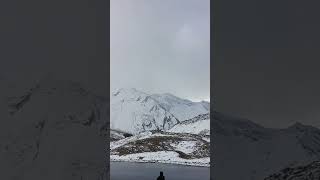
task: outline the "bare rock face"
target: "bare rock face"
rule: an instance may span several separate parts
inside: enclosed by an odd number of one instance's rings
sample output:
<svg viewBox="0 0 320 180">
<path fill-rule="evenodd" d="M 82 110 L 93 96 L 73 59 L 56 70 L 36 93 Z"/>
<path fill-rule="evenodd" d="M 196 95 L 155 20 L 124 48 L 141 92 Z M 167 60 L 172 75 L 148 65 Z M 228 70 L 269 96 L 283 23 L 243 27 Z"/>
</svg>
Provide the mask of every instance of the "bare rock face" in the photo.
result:
<svg viewBox="0 0 320 180">
<path fill-rule="evenodd" d="M 14 95 L 8 93 L 2 94 L 1 102 L 1 106 L 8 111 L 1 111 L 0 140 L 0 159 L 1 179 L 8 180 L 24 180 L 35 179 L 58 180 L 105 180 L 108 176 L 108 160 L 109 156 L 107 153 L 108 146 L 107 135 L 109 132 L 108 123 L 109 119 L 107 109 L 109 109 L 107 99 L 103 97 L 95 95 L 87 90 L 77 83 L 52 79 L 45 79 L 44 81 L 34 84 L 31 88 L 22 90 L 18 93 Z"/>
<path fill-rule="evenodd" d="M 316 161 L 304 166 L 300 166 L 296 167 L 286 168 L 282 170 L 278 173 L 273 174 L 265 179 L 266 180 L 319 180 L 320 178 L 320 162 L 318 161 Z"/>
</svg>

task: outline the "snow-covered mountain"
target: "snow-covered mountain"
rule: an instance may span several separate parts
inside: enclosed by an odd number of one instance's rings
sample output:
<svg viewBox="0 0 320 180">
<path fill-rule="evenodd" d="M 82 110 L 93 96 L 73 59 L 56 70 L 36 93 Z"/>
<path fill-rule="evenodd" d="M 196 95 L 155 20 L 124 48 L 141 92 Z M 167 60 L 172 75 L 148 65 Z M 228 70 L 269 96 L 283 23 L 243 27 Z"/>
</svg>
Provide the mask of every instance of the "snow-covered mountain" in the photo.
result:
<svg viewBox="0 0 320 180">
<path fill-rule="evenodd" d="M 319 180 L 320 178 L 320 161 L 316 161 L 309 164 L 302 166 L 301 166 L 286 168 L 277 173 L 274 174 L 264 179 L 267 180 Z"/>
<path fill-rule="evenodd" d="M 110 128 L 112 129 L 125 131 L 130 133 L 137 134 L 141 132 L 153 130 L 160 130 L 167 131 L 177 124 L 184 121 L 195 117 L 201 114 L 205 114 L 209 113 L 209 102 L 193 102 L 188 100 L 182 99 L 170 94 L 148 94 L 133 88 L 130 89 L 121 89 L 111 94 L 111 111 L 110 109 L 111 117 Z"/>
<path fill-rule="evenodd" d="M 190 119 L 199 115 L 200 114 L 205 114 L 209 112 L 209 103 L 204 101 L 200 102 L 193 102 L 189 100 L 179 98 L 169 93 L 164 93 L 166 94 L 155 94 L 151 95 L 151 98 L 155 99 L 159 104 L 160 106 L 165 108 L 166 110 L 172 114 L 180 121 L 182 121 Z"/>
<path fill-rule="evenodd" d="M 112 161 L 158 162 L 200 166 L 210 166 L 210 140 L 209 136 L 210 132 L 210 118 L 209 116 L 210 106 L 209 102 L 194 102 L 184 99 L 179 98 L 171 94 L 149 94 L 133 89 L 121 89 L 111 94 L 111 119 L 110 125 L 111 131 L 110 136 L 112 140 L 110 147 Z"/>
<path fill-rule="evenodd" d="M 20 180 L 24 179 L 71 180 L 81 179 L 85 177 L 89 179 L 103 180 L 107 179 L 107 172 L 106 149 L 108 145 L 105 140 L 106 135 L 108 135 L 108 124 L 109 116 L 107 115 L 108 103 L 106 98 L 95 94 L 87 90 L 78 83 L 48 78 L 30 85 L 30 88 L 17 89 L 16 91 L 11 91 L 1 95 L 1 103 L 2 109 L 0 113 L 1 117 L 0 132 L 0 159 L 1 179 L 13 179 Z"/>
<path fill-rule="evenodd" d="M 211 128 L 213 132 L 214 155 L 212 159 L 215 179 L 234 180 L 262 179 L 287 167 L 302 165 L 320 159 L 320 130 L 314 127 L 304 125 L 297 123 L 285 129 L 273 129 L 265 128 L 245 119 L 236 118 L 217 112 L 211 112 L 213 116 L 211 123 Z"/>
<path fill-rule="evenodd" d="M 171 128 L 168 132 L 185 133 L 195 134 L 210 135 L 210 114 L 208 113 L 206 114 L 201 114 L 191 119 L 183 121 L 177 124 Z"/>
</svg>

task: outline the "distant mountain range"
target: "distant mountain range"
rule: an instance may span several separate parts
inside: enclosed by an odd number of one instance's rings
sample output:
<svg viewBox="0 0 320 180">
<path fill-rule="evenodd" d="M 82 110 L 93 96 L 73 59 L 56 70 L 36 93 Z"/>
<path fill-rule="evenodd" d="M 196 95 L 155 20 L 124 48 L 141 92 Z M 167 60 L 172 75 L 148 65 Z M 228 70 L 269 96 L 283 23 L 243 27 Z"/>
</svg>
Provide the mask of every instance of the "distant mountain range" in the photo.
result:
<svg viewBox="0 0 320 180">
<path fill-rule="evenodd" d="M 219 112 L 213 111 L 209 113 L 210 107 L 208 102 L 192 102 L 188 100 L 182 99 L 170 94 L 149 94 L 133 89 L 121 89 L 111 95 L 111 128 L 136 135 L 149 131 L 163 131 L 162 136 L 171 136 L 167 133 L 174 133 L 174 136 L 184 139 L 188 136 L 184 134 L 192 134 L 204 138 L 210 134 L 210 125 L 213 132 L 212 143 L 214 153 L 211 160 L 211 164 L 214 169 L 214 178 L 228 180 L 251 180 L 263 179 L 279 171 L 284 168 L 295 166 L 302 166 L 320 159 L 320 130 L 314 127 L 297 123 L 287 128 L 281 129 L 276 129 L 266 128 L 255 123 L 249 120 L 230 116 Z M 128 160 L 138 158 L 130 151 L 130 147 L 137 143 L 141 143 L 140 137 L 133 140 L 125 138 L 123 147 L 113 146 L 112 153 L 116 154 L 125 151 L 128 156 L 127 159 L 114 155 L 115 157 Z M 142 137 L 144 144 L 152 144 L 153 136 L 157 136 L 158 140 L 160 135 L 156 134 Z M 167 141 L 162 139 L 162 143 L 168 145 L 167 148 L 158 148 L 157 150 L 175 151 L 178 149 L 170 146 L 171 141 Z M 145 152 L 153 151 L 146 146 Z M 144 154 L 141 157 L 148 159 Z"/>
<path fill-rule="evenodd" d="M 241 180 L 255 180 L 262 179 L 281 170 L 282 169 L 294 166 L 301 166 L 320 159 L 320 130 L 314 127 L 297 123 L 285 129 L 275 129 L 265 128 L 248 120 L 229 116 L 218 112 L 211 112 L 213 118 L 211 121 L 211 129 L 213 132 L 212 143 L 214 147 L 213 161 L 214 175 L 215 179 L 234 180 L 234 179 Z"/>
<path fill-rule="evenodd" d="M 176 97 L 170 94 L 149 94 L 133 89 L 122 89 L 112 93 L 110 99 L 111 157 L 114 160 L 169 162 L 189 165 L 212 166 L 214 170 L 213 179 L 218 180 L 257 180 L 261 179 L 272 180 L 286 180 L 290 177 L 311 177 L 310 172 L 315 178 L 319 169 L 320 151 L 320 130 L 314 127 L 297 123 L 287 128 L 281 129 L 265 128 L 249 120 L 231 116 L 211 110 L 208 102 L 194 102 Z M 0 169 L 7 170 L 1 172 L 1 179 L 23 179 L 74 180 L 86 177 L 93 179 L 107 179 L 105 155 L 108 145 L 106 139 L 109 134 L 109 100 L 105 97 L 94 94 L 76 82 L 64 81 L 52 78 L 48 78 L 31 84 L 29 88 L 15 89 L 14 83 L 8 83 L 1 79 L 1 87 L 0 115 L 1 119 L 0 132 Z M 213 135 L 210 145 L 210 127 Z M 214 153 L 210 159 L 210 146 Z M 132 148 L 138 145 L 142 145 L 137 148 Z"/>
</svg>

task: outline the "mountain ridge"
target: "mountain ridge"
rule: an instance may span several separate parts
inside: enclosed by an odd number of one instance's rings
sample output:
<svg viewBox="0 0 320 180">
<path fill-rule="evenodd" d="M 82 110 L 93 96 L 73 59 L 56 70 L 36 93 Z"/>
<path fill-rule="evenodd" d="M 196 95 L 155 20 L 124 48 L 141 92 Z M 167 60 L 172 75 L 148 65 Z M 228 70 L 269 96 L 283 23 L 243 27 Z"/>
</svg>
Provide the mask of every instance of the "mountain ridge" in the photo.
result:
<svg viewBox="0 0 320 180">
<path fill-rule="evenodd" d="M 117 129 L 129 132 L 134 134 L 146 131 L 155 130 L 160 130 L 167 131 L 175 125 L 185 120 L 190 119 L 200 114 L 205 114 L 209 112 L 209 102 L 195 102 L 177 97 L 169 93 L 159 94 L 149 94 L 138 90 L 134 88 L 122 88 L 112 93 L 111 100 L 111 121 L 110 123 L 111 129 Z"/>
<path fill-rule="evenodd" d="M 318 128 L 297 123 L 286 128 L 277 129 L 275 128 L 266 128 L 246 119 L 233 117 L 219 112 L 213 111 L 212 114 L 213 119 L 211 121 L 211 131 L 213 131 L 213 136 L 215 148 L 215 154 L 221 154 L 224 156 L 214 156 L 213 166 L 216 178 L 230 180 L 236 179 L 240 180 L 257 179 L 262 179 L 271 174 L 275 173 L 281 169 L 294 165 L 301 165 L 320 159 L 320 131 Z M 234 173 L 227 173 L 231 171 Z"/>
</svg>

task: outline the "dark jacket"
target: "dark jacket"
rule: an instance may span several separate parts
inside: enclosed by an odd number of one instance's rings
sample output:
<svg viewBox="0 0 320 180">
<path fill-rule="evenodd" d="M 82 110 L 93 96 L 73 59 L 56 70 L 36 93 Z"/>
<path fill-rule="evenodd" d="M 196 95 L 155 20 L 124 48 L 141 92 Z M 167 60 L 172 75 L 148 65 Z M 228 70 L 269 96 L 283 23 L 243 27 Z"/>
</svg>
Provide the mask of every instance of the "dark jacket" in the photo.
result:
<svg viewBox="0 0 320 180">
<path fill-rule="evenodd" d="M 158 176 L 157 180 L 165 180 L 165 176 Z"/>
</svg>

